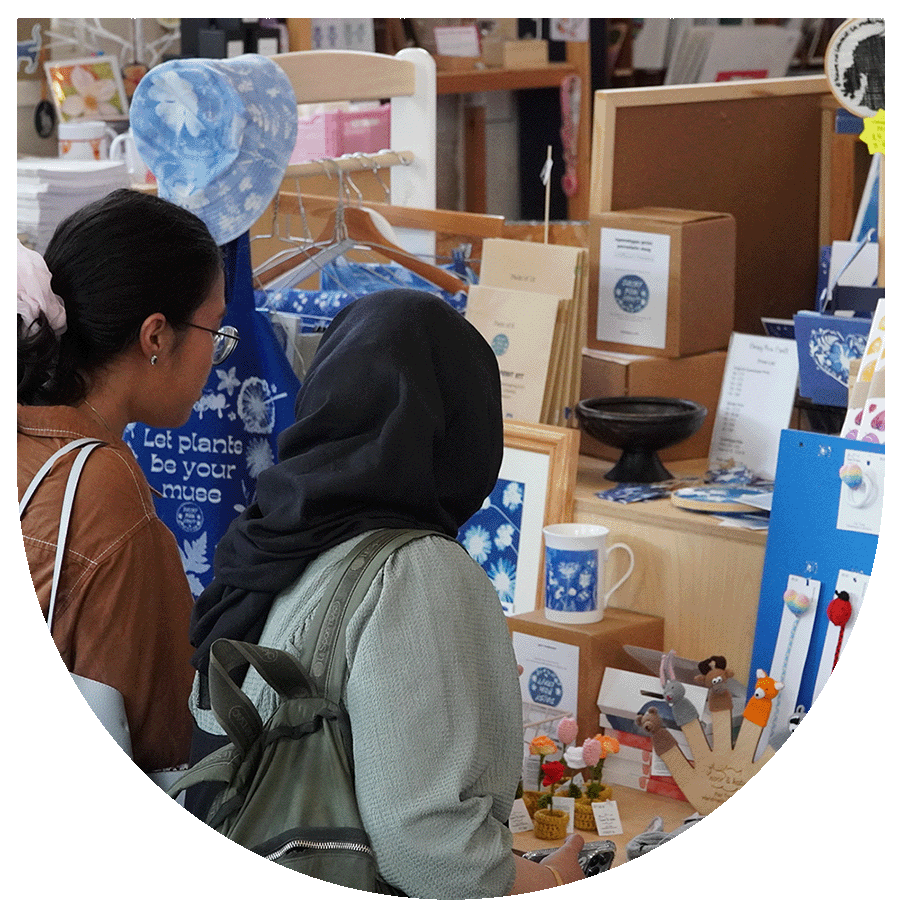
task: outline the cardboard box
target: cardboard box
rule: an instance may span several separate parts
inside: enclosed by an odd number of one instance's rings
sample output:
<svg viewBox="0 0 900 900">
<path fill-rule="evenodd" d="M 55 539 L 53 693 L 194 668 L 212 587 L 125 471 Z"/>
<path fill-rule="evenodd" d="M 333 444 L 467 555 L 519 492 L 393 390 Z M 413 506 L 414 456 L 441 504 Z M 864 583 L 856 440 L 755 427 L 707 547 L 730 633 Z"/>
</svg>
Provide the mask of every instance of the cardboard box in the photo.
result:
<svg viewBox="0 0 900 900">
<path fill-rule="evenodd" d="M 620 396 L 662 396 L 695 401 L 705 406 L 708 412 L 703 424 L 695 435 L 659 452 L 660 460 L 700 459 L 708 456 L 727 355 L 727 351 L 716 351 L 673 359 L 649 356 L 598 351 L 588 348 L 582 354 L 581 398 Z M 582 430 L 580 453 L 604 459 L 617 460 L 622 450 L 601 443 Z"/>
<path fill-rule="evenodd" d="M 726 348 L 734 327 L 735 297 L 736 224 L 733 216 L 727 213 L 654 207 L 608 212 L 592 217 L 590 250 L 591 282 L 587 344 L 591 348 L 672 358 Z"/>
<path fill-rule="evenodd" d="M 484 40 L 482 44 L 482 60 L 486 66 L 515 69 L 538 67 L 548 65 L 548 44 L 546 40 L 532 39 L 518 39 L 493 41 Z"/>
<path fill-rule="evenodd" d="M 627 645 L 646 647 L 662 651 L 664 619 L 609 607 L 600 623 L 574 625 L 551 622 L 539 610 L 508 617 L 507 621 L 511 635 L 518 632 L 564 644 L 578 646 L 579 653 L 577 719 L 579 726 L 579 742 L 598 733 L 600 729 L 597 701 L 605 669 L 609 666 L 620 669 L 639 671 L 641 666 L 622 648 Z"/>
</svg>

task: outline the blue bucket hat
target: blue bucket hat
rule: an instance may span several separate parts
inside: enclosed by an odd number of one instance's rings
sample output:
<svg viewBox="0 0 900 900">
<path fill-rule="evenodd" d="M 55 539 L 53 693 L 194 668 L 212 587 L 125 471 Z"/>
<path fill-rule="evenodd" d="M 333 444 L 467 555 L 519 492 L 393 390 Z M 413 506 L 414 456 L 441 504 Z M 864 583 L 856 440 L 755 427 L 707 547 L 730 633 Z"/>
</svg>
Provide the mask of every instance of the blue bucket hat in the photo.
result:
<svg viewBox="0 0 900 900">
<path fill-rule="evenodd" d="M 284 71 L 273 60 L 259 54 L 247 54 L 229 59 L 188 58 L 170 60 L 151 69 L 139 82 L 130 107 L 130 124 L 138 153 L 157 179 L 159 195 L 195 213 L 204 221 L 217 243 L 223 245 L 249 230 L 277 193 L 295 145 L 297 126 L 297 105 L 293 89 Z"/>
</svg>

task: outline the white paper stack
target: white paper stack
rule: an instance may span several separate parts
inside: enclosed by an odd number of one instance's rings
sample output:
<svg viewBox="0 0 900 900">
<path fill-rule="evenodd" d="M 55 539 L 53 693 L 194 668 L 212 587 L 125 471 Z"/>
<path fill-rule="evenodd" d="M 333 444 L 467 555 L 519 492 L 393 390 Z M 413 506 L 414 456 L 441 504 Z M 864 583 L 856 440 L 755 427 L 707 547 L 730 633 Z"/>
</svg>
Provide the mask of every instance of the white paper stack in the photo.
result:
<svg viewBox="0 0 900 900">
<path fill-rule="evenodd" d="M 107 160 L 93 161 L 43 157 L 26 157 L 17 160 L 17 234 L 25 236 L 32 248 L 40 253 L 44 252 L 58 224 L 76 210 L 116 189 L 131 184 L 125 162 Z"/>
</svg>

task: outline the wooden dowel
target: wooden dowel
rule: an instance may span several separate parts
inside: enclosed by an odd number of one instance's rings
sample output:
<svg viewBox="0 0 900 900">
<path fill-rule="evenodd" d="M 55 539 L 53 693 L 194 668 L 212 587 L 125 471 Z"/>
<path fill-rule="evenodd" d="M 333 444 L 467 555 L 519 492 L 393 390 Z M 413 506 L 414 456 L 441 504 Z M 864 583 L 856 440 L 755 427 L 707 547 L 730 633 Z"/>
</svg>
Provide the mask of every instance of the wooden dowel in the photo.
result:
<svg viewBox="0 0 900 900">
<path fill-rule="evenodd" d="M 339 172 L 351 172 L 370 171 L 400 165 L 408 165 L 414 162 L 415 157 L 412 151 L 385 151 L 380 153 L 364 154 L 349 154 L 343 156 L 288 165 L 284 178 L 333 175 Z"/>
</svg>

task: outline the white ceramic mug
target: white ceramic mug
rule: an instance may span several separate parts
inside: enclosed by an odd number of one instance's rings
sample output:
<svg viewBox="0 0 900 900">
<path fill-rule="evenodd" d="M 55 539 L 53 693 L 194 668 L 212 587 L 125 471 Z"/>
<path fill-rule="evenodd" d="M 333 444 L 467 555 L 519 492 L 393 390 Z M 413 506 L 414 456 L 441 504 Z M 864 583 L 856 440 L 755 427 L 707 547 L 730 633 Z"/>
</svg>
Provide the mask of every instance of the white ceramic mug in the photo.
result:
<svg viewBox="0 0 900 900">
<path fill-rule="evenodd" d="M 83 121 L 63 122 L 58 125 L 58 140 L 59 156 L 71 159 L 92 160 L 108 159 L 111 141 L 116 137 L 115 131 L 103 121 L 95 120 L 85 120 Z"/>
<path fill-rule="evenodd" d="M 114 160 L 124 160 L 132 182 L 139 183 L 150 183 L 153 178 L 149 169 L 138 152 L 132 133 L 129 130 L 115 137 L 109 149 L 109 159 Z"/>
<path fill-rule="evenodd" d="M 630 546 L 621 542 L 607 546 L 608 528 L 600 525 L 584 523 L 563 523 L 545 526 L 543 530 L 545 549 L 545 581 L 544 614 L 548 620 L 569 624 L 601 622 L 610 597 L 628 578 L 634 569 L 634 556 Z M 630 559 L 627 571 L 611 588 L 605 591 L 606 561 L 616 548 L 625 551 Z"/>
</svg>

